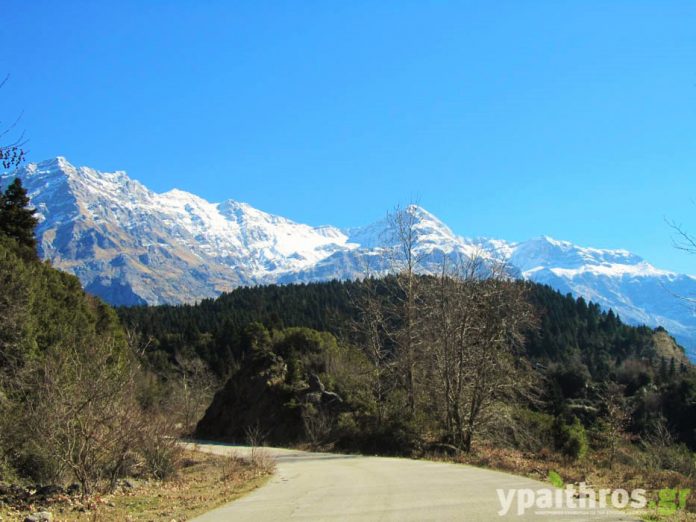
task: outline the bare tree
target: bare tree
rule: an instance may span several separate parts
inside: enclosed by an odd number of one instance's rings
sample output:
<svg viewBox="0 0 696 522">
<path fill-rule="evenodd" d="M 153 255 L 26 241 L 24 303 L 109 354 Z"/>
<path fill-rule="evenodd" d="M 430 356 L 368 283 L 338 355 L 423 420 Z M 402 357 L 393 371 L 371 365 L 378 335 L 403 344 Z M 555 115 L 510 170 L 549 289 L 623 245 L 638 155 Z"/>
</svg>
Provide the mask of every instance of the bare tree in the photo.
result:
<svg viewBox="0 0 696 522">
<path fill-rule="evenodd" d="M 606 408 L 606 412 L 604 417 L 605 435 L 609 448 L 609 469 L 613 469 L 613 467 L 620 444 L 626 438 L 626 430 L 630 421 L 630 412 L 626 404 L 623 386 L 611 383 L 608 387 L 605 394 L 601 397 Z"/>
<path fill-rule="evenodd" d="M 9 170 L 20 165 L 25 157 L 25 150 L 26 140 L 23 133 L 14 139 L 10 137 L 15 131 L 21 118 L 21 114 L 18 118 L 8 125 L 6 125 L 0 120 L 0 166 L 5 170 Z M 5 85 L 9 78 L 9 74 L 0 81 L 0 89 Z M 3 142 L 6 144 L 1 144 Z"/>
<path fill-rule="evenodd" d="M 394 353 L 390 346 L 391 338 L 386 309 L 385 296 L 380 292 L 380 288 L 385 288 L 384 281 L 368 277 L 363 280 L 357 293 L 351 297 L 354 306 L 357 311 L 357 318 L 353 328 L 356 334 L 356 341 L 360 345 L 370 364 L 371 371 L 370 386 L 376 409 L 378 427 L 384 421 L 386 404 L 390 393 L 394 386 Z"/>
<path fill-rule="evenodd" d="M 36 449 L 46 456 L 57 479 L 67 471 L 79 481 L 85 494 L 93 492 L 105 480 L 112 484 L 124 471 L 124 467 L 137 444 L 141 420 L 134 392 L 133 367 L 128 361 L 128 351 L 112 340 L 95 340 L 91 342 L 57 347 L 49 351 L 36 368 L 32 368 L 25 381 L 26 395 L 20 415 Z"/>
<path fill-rule="evenodd" d="M 675 235 L 672 239 L 673 247 L 689 254 L 696 254 L 696 237 L 687 231 L 681 224 L 671 220 L 666 220 L 667 224 L 671 227 L 675 234 Z M 681 295 L 675 294 L 664 287 L 675 297 L 687 302 L 691 307 L 696 303 L 696 296 L 690 295 Z"/>
<path fill-rule="evenodd" d="M 524 391 L 529 376 L 516 352 L 523 342 L 525 330 L 534 324 L 533 311 L 526 298 L 526 285 L 511 280 L 505 265 L 478 251 L 467 256 L 450 253 L 425 251 L 420 244 L 420 209 L 413 204 L 388 214 L 389 235 L 386 239 L 393 276 L 381 281 L 366 278 L 361 286 L 362 296 L 358 301 L 360 342 L 375 371 L 374 394 L 378 407 L 377 416 L 380 423 L 383 413 L 382 408 L 393 394 L 392 382 L 397 382 L 406 393 L 406 406 L 411 419 L 430 416 L 440 420 L 449 442 L 464 450 L 469 451 L 474 436 L 500 412 L 499 406 Z M 441 266 L 438 274 L 429 274 L 439 254 Z M 388 295 L 380 295 L 379 288 L 387 289 Z"/>
<path fill-rule="evenodd" d="M 466 451 L 470 450 L 473 437 L 501 408 L 495 408 L 500 402 L 513 396 L 522 384 L 520 363 L 515 351 L 522 344 L 524 331 L 533 324 L 532 310 L 525 298 L 523 285 L 503 277 L 504 271 L 494 264 L 485 270 L 487 277 L 482 277 L 484 261 L 478 255 L 461 261 L 458 266 L 448 271 L 444 262 L 441 274 L 431 282 L 432 290 L 428 294 L 430 316 L 428 360 L 438 381 L 435 389 L 439 391 L 444 410 L 443 423 L 449 442 Z"/>
<path fill-rule="evenodd" d="M 393 311 L 399 317 L 398 328 L 391 333 L 397 348 L 396 355 L 401 368 L 403 381 L 407 396 L 409 413 L 412 417 L 416 415 L 417 371 L 419 354 L 422 344 L 420 325 L 422 317 L 419 313 L 420 288 L 418 274 L 422 269 L 424 254 L 417 249 L 419 237 L 418 226 L 420 220 L 418 207 L 413 203 L 404 208 L 398 207 L 387 216 L 389 240 L 392 256 L 392 271 L 395 272 L 398 292 L 394 299 L 397 309 Z"/>
<path fill-rule="evenodd" d="M 447 261 L 443 260 L 440 275 L 432 282 L 429 294 L 430 307 L 429 350 L 430 364 L 440 389 L 438 403 L 444 405 L 444 425 L 450 442 L 456 445 L 460 444 L 463 431 L 463 419 L 465 374 L 468 370 L 467 363 L 467 354 L 462 341 L 468 337 L 474 325 L 472 307 L 466 305 L 468 300 L 466 293 L 473 289 L 473 285 L 469 284 L 472 280 L 469 273 L 463 273 L 461 280 L 447 265 Z"/>
<path fill-rule="evenodd" d="M 39 358 L 27 362 L 15 377 L 12 390 L 13 402 L 4 425 L 14 448 L 29 456 L 40 465 L 37 478 L 50 481 L 78 480 L 84 494 L 113 488 L 118 478 L 133 471 L 135 466 L 158 478 L 164 478 L 175 470 L 178 452 L 169 420 L 163 415 L 151 414 L 146 416 L 138 400 L 137 379 L 138 367 L 129 348 L 121 341 L 106 336 L 52 346 Z"/>
<path fill-rule="evenodd" d="M 181 371 L 181 376 L 174 384 L 168 407 L 171 418 L 175 419 L 175 424 L 179 432 L 185 435 L 190 435 L 193 431 L 209 405 L 218 386 L 218 382 L 206 365 L 200 358 L 182 359 L 177 357 L 177 362 Z"/>
<path fill-rule="evenodd" d="M 673 247 L 691 254 L 696 254 L 696 238 L 691 234 L 680 224 L 674 221 L 667 221 L 668 225 L 672 228 L 676 235 L 676 236 L 673 240 Z"/>
</svg>

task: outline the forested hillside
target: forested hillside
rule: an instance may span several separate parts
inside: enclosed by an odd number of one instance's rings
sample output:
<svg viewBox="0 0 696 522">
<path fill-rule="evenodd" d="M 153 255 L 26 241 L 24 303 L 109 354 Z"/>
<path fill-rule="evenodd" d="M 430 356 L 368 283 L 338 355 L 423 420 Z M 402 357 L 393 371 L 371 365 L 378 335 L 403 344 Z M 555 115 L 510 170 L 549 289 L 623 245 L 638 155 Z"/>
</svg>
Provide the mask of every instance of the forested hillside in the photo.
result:
<svg viewBox="0 0 696 522">
<path fill-rule="evenodd" d="M 123 307 L 116 310 L 125 323 L 153 340 L 153 347 L 171 356 L 194 351 L 216 371 L 224 373 L 244 349 L 242 335 L 248 325 L 257 321 L 270 329 L 301 326 L 331 333 L 342 339 L 351 339 L 359 312 L 357 302 L 362 283 L 333 281 L 325 283 L 278 285 L 239 288 L 216 299 L 207 299 L 196 305 L 184 305 L 148 307 Z M 635 327 L 624 324 L 612 311 L 603 312 L 598 305 L 560 293 L 547 286 L 527 282 L 526 287 L 529 300 L 536 308 L 540 322 L 539 326 L 528 331 L 524 349 L 530 358 L 561 363 L 581 358 L 599 377 L 611 362 L 619 362 L 629 357 L 660 357 L 653 347 L 653 335 L 656 330 L 646 327 Z M 676 365 L 687 364 L 682 349 L 674 354 Z M 383 280 L 384 285 L 394 284 L 394 277 Z"/>
<path fill-rule="evenodd" d="M 150 360 L 155 367 L 176 367 L 178 359 L 201 358 L 217 375 L 230 378 L 198 429 L 205 436 L 243 439 L 245 427 L 264 422 L 263 411 L 271 418 L 285 418 L 283 429 L 265 428 L 275 442 L 307 439 L 306 424 L 334 423 L 324 436 L 348 446 L 397 451 L 423 441 L 423 433 L 436 433 L 449 421 L 426 417 L 439 409 L 428 403 L 428 397 L 437 397 L 441 383 L 433 374 L 437 369 L 425 366 L 420 377 L 420 409 L 413 417 L 404 413 L 403 382 L 397 377 L 377 383 L 375 360 L 369 352 L 365 328 L 365 294 L 379 295 L 382 309 L 387 311 L 400 285 L 395 276 L 377 280 L 242 288 L 196 305 L 122 308 L 118 311 L 125 324 L 150 340 Z M 586 439 L 586 434 L 569 434 L 580 429 L 592 433 L 606 428 L 613 402 L 627 417 L 620 430 L 647 437 L 656 430 L 668 429 L 674 438 L 695 448 L 693 400 L 696 396 L 692 368 L 680 347 L 661 329 L 627 326 L 612 312 L 603 312 L 599 306 L 533 283 L 505 283 L 520 289 L 535 318 L 521 330 L 522 340 L 514 352 L 520 378 L 519 388 L 505 391 L 519 408 L 498 417 L 494 414 L 506 395 L 495 396 L 490 422 L 482 434 L 506 418 L 525 426 L 500 432 L 518 442 L 522 432 L 541 430 L 535 437 L 551 442 L 571 453 L 583 454 L 583 445 L 569 449 L 563 437 Z M 321 421 L 307 418 L 307 410 L 315 413 L 316 407 L 307 404 L 306 396 L 322 389 L 337 392 L 344 402 L 331 423 L 323 412 Z M 313 338 L 309 329 L 331 333 L 331 340 L 299 342 L 298 337 Z M 397 342 L 385 329 L 384 349 L 388 352 L 398 350 Z M 381 360 L 385 372 L 394 372 L 395 360 L 387 352 Z M 286 405 L 294 405 L 295 427 L 288 429 Z M 265 388 L 253 377 L 264 375 L 263 382 L 283 383 L 281 388 Z M 388 399 L 375 396 L 375 387 L 383 385 Z M 294 337 L 293 350 L 287 350 L 287 336 Z M 398 330 L 399 317 L 392 317 L 394 331 Z M 432 335 L 418 342 L 436 342 Z M 256 382 L 253 392 L 245 385 Z M 433 278 L 420 278 L 423 285 Z M 384 412 L 378 403 L 384 401 Z"/>
<path fill-rule="evenodd" d="M 97 298 L 85 293 L 76 277 L 54 269 L 37 257 L 33 232 L 36 221 L 21 182 L 15 181 L 0 197 L 0 483 L 4 483 L 3 494 L 11 491 L 5 483 L 49 484 L 53 493 L 60 492 L 63 485 L 78 483 L 72 490 L 86 494 L 112 489 L 119 478 L 136 473 L 161 477 L 173 470 L 175 449 L 165 437 L 174 433 L 156 421 L 161 412 L 147 405 L 147 379 L 113 309 Z"/>
</svg>

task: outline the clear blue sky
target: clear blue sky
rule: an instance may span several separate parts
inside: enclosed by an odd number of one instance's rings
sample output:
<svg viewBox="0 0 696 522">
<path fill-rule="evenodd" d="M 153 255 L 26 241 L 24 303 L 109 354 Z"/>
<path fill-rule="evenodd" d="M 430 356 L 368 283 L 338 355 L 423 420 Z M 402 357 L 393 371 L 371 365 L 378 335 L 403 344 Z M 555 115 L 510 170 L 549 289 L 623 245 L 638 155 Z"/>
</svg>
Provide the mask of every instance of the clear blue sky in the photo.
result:
<svg viewBox="0 0 696 522">
<path fill-rule="evenodd" d="M 32 161 L 64 154 L 71 162 L 104 170 L 120 168 L 158 192 L 177 187 L 215 201 L 231 198 L 310 224 L 361 225 L 381 217 L 387 209 L 414 196 L 460 234 L 520 240 L 544 234 L 590 246 L 629 248 L 661 267 L 696 273 L 696 259 L 674 251 L 664 217 L 676 219 L 696 232 L 696 10 L 696 2 L 621 0 L 436 2 L 432 1 L 294 1 L 290 2 L 156 1 L 72 2 L 3 0 L 0 36 L 0 72 L 12 75 L 0 94 L 0 118 L 6 122 L 22 111 Z"/>
</svg>

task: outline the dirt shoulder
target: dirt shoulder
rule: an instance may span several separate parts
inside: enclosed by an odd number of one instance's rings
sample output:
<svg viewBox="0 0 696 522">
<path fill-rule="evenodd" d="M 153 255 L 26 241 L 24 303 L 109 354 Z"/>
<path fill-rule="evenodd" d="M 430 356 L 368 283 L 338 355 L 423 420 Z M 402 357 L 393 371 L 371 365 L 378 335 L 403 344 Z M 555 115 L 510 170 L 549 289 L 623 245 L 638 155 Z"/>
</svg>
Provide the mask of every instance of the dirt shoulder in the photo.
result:
<svg viewBox="0 0 696 522">
<path fill-rule="evenodd" d="M 153 521 L 180 522 L 194 517 L 240 497 L 262 485 L 267 481 L 273 471 L 268 467 L 237 456 L 222 456 L 188 450 L 183 455 L 180 468 L 175 478 L 165 482 L 132 480 L 123 481 L 115 493 L 94 496 L 84 499 L 61 494 L 34 502 L 30 496 L 27 501 L 12 505 L 0 505 L 0 518 L 2 522 L 23 521 L 29 516 L 42 512 L 51 514 L 53 522 L 94 521 Z"/>
</svg>

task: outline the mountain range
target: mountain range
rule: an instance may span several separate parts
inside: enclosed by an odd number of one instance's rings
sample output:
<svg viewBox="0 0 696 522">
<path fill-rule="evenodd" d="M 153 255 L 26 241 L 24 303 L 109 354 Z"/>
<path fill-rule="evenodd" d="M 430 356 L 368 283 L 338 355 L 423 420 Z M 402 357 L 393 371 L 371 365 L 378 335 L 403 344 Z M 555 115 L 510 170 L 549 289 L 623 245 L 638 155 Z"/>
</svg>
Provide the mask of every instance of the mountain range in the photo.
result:
<svg viewBox="0 0 696 522">
<path fill-rule="evenodd" d="M 37 230 L 40 255 L 55 266 L 78 276 L 88 291 L 115 305 L 179 303 L 193 302 L 244 285 L 303 282 L 356 278 L 384 273 L 394 266 L 388 254 L 394 250 L 388 219 L 363 227 L 349 229 L 301 224 L 233 200 L 213 204 L 193 194 L 174 189 L 157 194 L 121 171 L 108 173 L 85 167 L 75 167 L 62 157 L 27 165 L 14 172 L 0 175 L 0 188 L 18 175 L 28 191 L 40 221 Z M 696 295 L 696 277 L 659 269 L 629 251 L 588 248 L 544 236 L 521 242 L 459 236 L 424 208 L 409 207 L 415 233 L 415 247 L 425 271 L 436 270 L 442 255 L 456 257 L 477 255 L 491 261 L 504 260 L 516 276 L 548 285 L 613 309 L 625 322 L 665 327 L 693 354 L 696 347 L 696 311 L 685 298 Z"/>
</svg>

